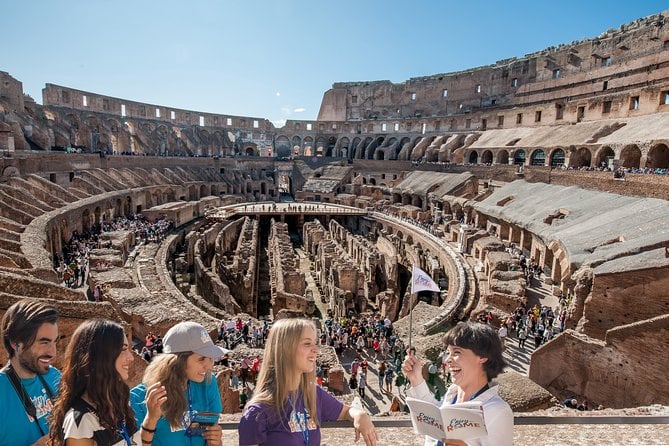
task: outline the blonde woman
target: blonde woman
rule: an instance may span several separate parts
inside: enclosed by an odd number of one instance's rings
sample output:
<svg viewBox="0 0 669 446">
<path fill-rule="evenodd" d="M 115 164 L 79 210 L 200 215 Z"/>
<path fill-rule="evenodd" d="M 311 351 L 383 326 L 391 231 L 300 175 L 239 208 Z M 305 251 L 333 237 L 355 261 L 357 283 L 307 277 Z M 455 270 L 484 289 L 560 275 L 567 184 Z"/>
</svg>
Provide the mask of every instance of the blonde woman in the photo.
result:
<svg viewBox="0 0 669 446">
<path fill-rule="evenodd" d="M 305 319 L 282 319 L 275 322 L 269 332 L 263 362 L 254 395 L 245 408 L 239 426 L 239 444 L 243 446 L 258 445 L 307 446 L 321 444 L 320 424 L 325 421 L 343 420 L 348 419 L 354 422 L 356 441 L 362 436 L 367 446 L 377 445 L 378 436 L 369 416 L 364 410 L 347 406 L 316 385 L 316 360 L 319 350 L 316 328 L 312 321 Z"/>
<path fill-rule="evenodd" d="M 206 330 L 200 325 L 194 322 L 182 322 L 171 328 L 163 339 L 164 353 L 155 357 L 146 369 L 142 384 L 131 390 L 131 401 L 137 423 L 141 428 L 142 446 L 182 445 L 187 446 L 221 446 L 221 428 L 218 424 L 218 415 L 223 410 L 216 380 L 211 374 L 214 360 L 226 354 L 226 350 L 214 345 Z"/>
</svg>

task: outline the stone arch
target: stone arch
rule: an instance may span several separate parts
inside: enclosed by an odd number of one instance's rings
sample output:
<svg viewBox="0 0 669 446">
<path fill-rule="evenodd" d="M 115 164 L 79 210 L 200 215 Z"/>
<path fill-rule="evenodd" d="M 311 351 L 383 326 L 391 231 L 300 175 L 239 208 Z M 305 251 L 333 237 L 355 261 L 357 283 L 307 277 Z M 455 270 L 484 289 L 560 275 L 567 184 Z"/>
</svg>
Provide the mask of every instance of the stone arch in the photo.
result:
<svg viewBox="0 0 669 446">
<path fill-rule="evenodd" d="M 400 141 L 400 143 L 397 148 L 396 151 L 395 155 L 393 159 L 399 159 L 400 153 L 403 147 L 406 145 L 411 143 L 411 139 L 408 137 L 403 137 Z"/>
<path fill-rule="evenodd" d="M 244 154 L 247 156 L 254 156 L 255 154 L 255 148 L 252 146 L 247 146 L 244 151 Z"/>
<path fill-rule="evenodd" d="M 539 148 L 533 151 L 530 156 L 530 165 L 535 166 L 544 166 L 545 164 L 545 153 L 543 149 Z"/>
<path fill-rule="evenodd" d="M 334 137 L 330 137 L 327 141 L 327 146 L 325 152 L 325 156 L 328 157 L 332 157 L 335 150 L 336 145 L 337 141 L 336 137 L 332 136 Z"/>
<path fill-rule="evenodd" d="M 367 156 L 367 151 L 370 144 L 372 143 L 373 139 L 372 137 L 367 137 L 362 141 L 356 154 L 356 158 L 361 159 L 367 159 L 366 154 Z"/>
<path fill-rule="evenodd" d="M 377 148 L 382 146 L 383 142 L 386 138 L 382 136 L 379 136 L 371 142 L 367 149 L 367 154 L 366 158 L 369 159 L 383 159 L 383 157 L 381 153 L 381 158 L 378 158 L 376 154 L 377 150 L 376 151 Z"/>
<path fill-rule="evenodd" d="M 560 148 L 556 148 L 550 153 L 549 162 L 550 167 L 561 167 L 565 165 L 565 154 L 564 150 Z"/>
<path fill-rule="evenodd" d="M 463 221 L 464 219 L 464 213 L 462 207 L 462 205 L 458 203 L 454 203 L 452 207 L 452 211 L 453 215 L 456 220 Z"/>
<path fill-rule="evenodd" d="M 163 204 L 163 200 L 161 191 L 159 189 L 155 189 L 152 194 L 152 198 L 151 201 L 154 206 L 157 206 Z"/>
<path fill-rule="evenodd" d="M 661 143 L 652 147 L 649 151 L 647 156 L 646 165 L 647 168 L 658 168 L 665 169 L 669 168 L 669 148 L 665 143 Z"/>
<path fill-rule="evenodd" d="M 81 231 L 85 233 L 85 232 L 89 232 L 91 229 L 91 211 L 87 209 L 83 209 L 85 210 L 81 213 Z"/>
<path fill-rule="evenodd" d="M 158 203 L 154 202 L 153 197 L 150 191 L 145 189 L 144 194 L 144 206 L 147 210 L 148 209 L 152 207 L 156 204 Z"/>
<path fill-rule="evenodd" d="M 280 158 L 285 157 L 289 157 L 291 154 L 291 143 L 286 135 L 279 135 L 275 140 L 274 146 L 275 150 L 275 155 Z"/>
<path fill-rule="evenodd" d="M 471 164 L 478 164 L 478 152 L 474 150 L 469 154 L 468 159 L 468 163 Z"/>
<path fill-rule="evenodd" d="M 609 167 L 609 159 L 614 159 L 615 155 L 614 151 L 611 147 L 607 146 L 603 146 L 596 154 L 594 167 Z"/>
<path fill-rule="evenodd" d="M 188 200 L 191 201 L 197 201 L 199 198 L 197 194 L 198 194 L 198 189 L 195 185 L 191 185 L 188 189 Z"/>
<path fill-rule="evenodd" d="M 203 184 L 200 186 L 199 197 L 201 200 L 202 198 L 210 195 L 209 192 L 209 188 L 207 185 Z"/>
<path fill-rule="evenodd" d="M 627 168 L 632 168 L 636 169 L 640 168 L 640 162 L 642 154 L 640 149 L 636 145 L 632 144 L 624 147 L 620 155 L 620 163 L 622 167 Z"/>
<path fill-rule="evenodd" d="M 353 139 L 349 149 L 349 154 L 348 158 L 351 159 L 355 159 L 356 157 L 356 152 L 361 142 L 361 137 L 357 137 Z"/>
<path fill-rule="evenodd" d="M 514 152 L 513 157 L 513 164 L 516 165 L 524 165 L 526 160 L 526 154 L 524 150 L 523 149 L 519 149 Z"/>
<path fill-rule="evenodd" d="M 321 136 L 316 139 L 315 147 L 315 151 L 314 153 L 315 155 L 320 157 L 324 155 L 326 148 L 327 144 L 327 140 L 323 137 Z"/>
<path fill-rule="evenodd" d="M 493 163 L 493 154 L 491 150 L 486 150 L 482 153 L 481 158 L 481 163 L 487 165 L 492 165 Z"/>
<path fill-rule="evenodd" d="M 509 153 L 507 150 L 503 149 L 497 153 L 496 162 L 498 164 L 504 164 L 504 165 L 508 164 L 509 160 Z"/>
<path fill-rule="evenodd" d="M 296 156 L 300 156 L 303 152 L 302 147 L 302 140 L 300 136 L 294 135 L 291 141 L 292 145 L 292 154 Z"/>
<path fill-rule="evenodd" d="M 413 195 L 412 197 L 412 201 L 411 203 L 412 205 L 422 209 L 423 207 L 423 199 L 421 196 L 417 195 Z"/>
<path fill-rule="evenodd" d="M 338 140 L 338 144 L 337 156 L 346 158 L 348 155 L 349 151 L 350 141 L 348 137 L 343 137 Z"/>
<path fill-rule="evenodd" d="M 401 193 L 393 192 L 392 195 L 392 203 L 402 203 L 402 195 Z"/>
<path fill-rule="evenodd" d="M 100 224 L 101 220 L 102 212 L 102 208 L 101 210 L 100 206 L 96 206 L 93 213 L 94 217 L 94 219 L 92 223 L 93 226 Z"/>
<path fill-rule="evenodd" d="M 570 167 L 590 167 L 591 165 L 592 155 L 590 150 L 586 147 L 581 147 L 571 154 L 569 163 Z"/>
<path fill-rule="evenodd" d="M 303 139 L 303 150 L 302 152 L 303 156 L 311 156 L 314 154 L 313 147 L 314 145 L 312 136 L 308 136 Z"/>
</svg>

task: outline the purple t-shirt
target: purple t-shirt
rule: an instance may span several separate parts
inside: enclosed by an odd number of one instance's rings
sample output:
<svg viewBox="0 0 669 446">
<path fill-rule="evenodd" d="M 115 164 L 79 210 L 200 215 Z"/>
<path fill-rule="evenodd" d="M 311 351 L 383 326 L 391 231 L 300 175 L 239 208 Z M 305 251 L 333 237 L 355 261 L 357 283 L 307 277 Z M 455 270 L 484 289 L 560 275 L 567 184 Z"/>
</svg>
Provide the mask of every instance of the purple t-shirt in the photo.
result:
<svg viewBox="0 0 669 446">
<path fill-rule="evenodd" d="M 258 445 L 305 446 L 308 437 L 308 445 L 321 445 L 320 429 L 315 422 L 306 415 L 302 398 L 297 398 L 294 412 L 288 403 L 286 414 L 277 414 L 273 409 L 263 405 L 255 404 L 246 407 L 239 424 L 239 446 Z M 316 407 L 319 423 L 326 421 L 334 421 L 338 419 L 343 407 L 342 403 L 319 386 L 316 386 Z M 308 434 L 304 429 L 308 425 Z"/>
</svg>

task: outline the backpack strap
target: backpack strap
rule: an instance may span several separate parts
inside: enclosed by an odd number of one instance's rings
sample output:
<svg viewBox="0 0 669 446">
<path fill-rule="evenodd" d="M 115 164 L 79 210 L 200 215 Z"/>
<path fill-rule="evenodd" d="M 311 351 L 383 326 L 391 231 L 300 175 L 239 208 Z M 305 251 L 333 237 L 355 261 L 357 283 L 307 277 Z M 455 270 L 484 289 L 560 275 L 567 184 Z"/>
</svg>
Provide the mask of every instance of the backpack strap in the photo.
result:
<svg viewBox="0 0 669 446">
<path fill-rule="evenodd" d="M 12 366 L 10 362 L 3 369 L 16 393 L 23 405 L 25 411 L 35 423 L 40 432 L 41 436 L 45 436 L 45 433 L 41 426 L 37 417 L 36 409 L 31 399 Z M 53 393 L 42 376 L 38 374 L 39 378 L 48 394 L 49 399 L 53 401 Z"/>
</svg>

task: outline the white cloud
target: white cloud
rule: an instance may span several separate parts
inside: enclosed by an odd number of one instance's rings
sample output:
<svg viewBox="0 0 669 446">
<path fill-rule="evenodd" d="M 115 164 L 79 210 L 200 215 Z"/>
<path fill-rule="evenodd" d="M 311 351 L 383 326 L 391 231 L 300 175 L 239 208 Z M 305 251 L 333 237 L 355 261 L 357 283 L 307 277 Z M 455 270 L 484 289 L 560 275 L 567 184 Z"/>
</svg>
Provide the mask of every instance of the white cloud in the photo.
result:
<svg viewBox="0 0 669 446">
<path fill-rule="evenodd" d="M 301 113 L 307 110 L 303 107 L 299 107 L 301 108 L 296 108 L 292 111 L 295 113 Z"/>
<path fill-rule="evenodd" d="M 292 114 L 292 110 L 288 107 L 283 107 L 282 106 L 281 111 L 284 115 L 288 115 L 288 116 Z"/>
<path fill-rule="evenodd" d="M 282 95 L 281 94 L 278 90 L 276 93 L 277 98 L 278 97 Z"/>
</svg>

